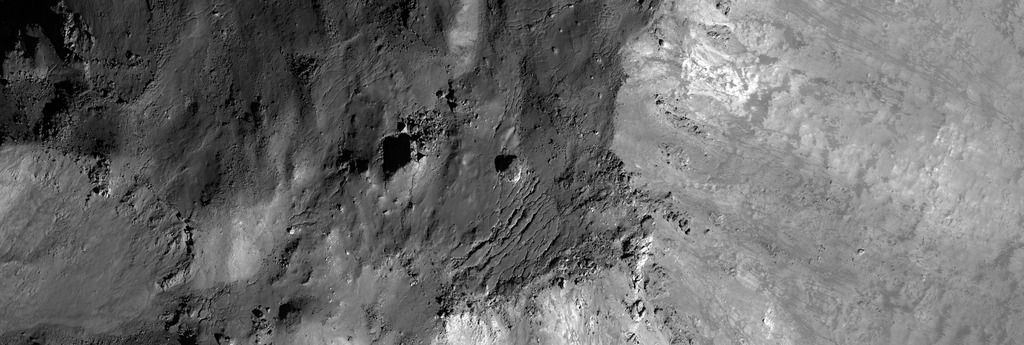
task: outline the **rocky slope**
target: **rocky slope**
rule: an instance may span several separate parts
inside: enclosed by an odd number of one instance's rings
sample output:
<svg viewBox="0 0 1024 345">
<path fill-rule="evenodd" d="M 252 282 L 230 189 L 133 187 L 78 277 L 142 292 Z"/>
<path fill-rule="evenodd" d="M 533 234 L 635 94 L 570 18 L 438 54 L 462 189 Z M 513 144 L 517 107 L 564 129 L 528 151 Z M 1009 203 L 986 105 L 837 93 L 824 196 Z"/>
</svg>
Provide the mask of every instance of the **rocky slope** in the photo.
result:
<svg viewBox="0 0 1024 345">
<path fill-rule="evenodd" d="M 638 211 L 620 206 L 633 198 L 618 161 L 609 151 L 615 95 L 623 78 L 617 52 L 654 11 L 654 4 L 610 3 L 488 2 L 469 0 L 343 2 L 296 1 L 254 2 L 3 2 L 3 152 L 2 271 L 3 343 L 367 343 L 420 343 L 446 340 L 437 335 L 499 298 L 513 299 L 528 290 L 578 278 L 618 261 L 621 250 L 607 250 L 638 229 Z"/>
</svg>

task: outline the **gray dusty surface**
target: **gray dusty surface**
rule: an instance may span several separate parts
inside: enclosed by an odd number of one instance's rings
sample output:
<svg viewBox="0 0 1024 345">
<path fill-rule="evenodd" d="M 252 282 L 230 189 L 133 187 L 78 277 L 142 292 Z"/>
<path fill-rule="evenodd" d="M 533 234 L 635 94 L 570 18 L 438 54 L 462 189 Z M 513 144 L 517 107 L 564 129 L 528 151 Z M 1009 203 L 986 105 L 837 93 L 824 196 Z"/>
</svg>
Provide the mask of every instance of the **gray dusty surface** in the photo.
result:
<svg viewBox="0 0 1024 345">
<path fill-rule="evenodd" d="M 624 51 L 624 66 L 630 78 L 619 92 L 614 149 L 646 189 L 670 193 L 652 244 L 647 298 L 662 310 L 653 314 L 666 333 L 700 343 L 843 344 L 1023 344 L 1020 282 L 1024 250 L 1020 249 L 1022 185 L 1021 78 L 1020 4 L 1013 2 L 817 1 L 685 1 L 665 2 L 648 32 Z"/>
<path fill-rule="evenodd" d="M 1023 6 L 1013 2 L 735 0 L 523 1 L 481 0 L 285 1 L 0 1 L 0 344 L 1024 344 L 1022 217 L 1024 156 Z"/>
</svg>

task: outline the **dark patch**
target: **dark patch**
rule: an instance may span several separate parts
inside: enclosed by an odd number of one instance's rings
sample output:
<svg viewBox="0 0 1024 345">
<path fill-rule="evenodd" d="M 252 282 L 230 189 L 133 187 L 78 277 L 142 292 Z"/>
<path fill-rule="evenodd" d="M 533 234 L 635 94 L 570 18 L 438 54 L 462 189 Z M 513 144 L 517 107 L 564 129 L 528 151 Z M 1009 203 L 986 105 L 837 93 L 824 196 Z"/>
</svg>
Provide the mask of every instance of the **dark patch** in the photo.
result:
<svg viewBox="0 0 1024 345">
<path fill-rule="evenodd" d="M 383 158 L 382 169 L 386 180 L 394 175 L 397 171 L 412 161 L 413 156 L 411 151 L 412 137 L 405 133 L 386 137 L 382 140 L 382 150 Z"/>
<path fill-rule="evenodd" d="M 307 307 L 308 301 L 299 297 L 298 299 L 294 299 L 282 304 L 278 308 L 276 319 L 280 327 L 286 331 L 293 331 L 300 324 L 304 310 Z"/>
<path fill-rule="evenodd" d="M 506 154 L 498 155 L 494 158 L 494 167 L 497 172 L 504 172 L 509 169 L 509 168 L 516 160 L 518 156 Z"/>
</svg>

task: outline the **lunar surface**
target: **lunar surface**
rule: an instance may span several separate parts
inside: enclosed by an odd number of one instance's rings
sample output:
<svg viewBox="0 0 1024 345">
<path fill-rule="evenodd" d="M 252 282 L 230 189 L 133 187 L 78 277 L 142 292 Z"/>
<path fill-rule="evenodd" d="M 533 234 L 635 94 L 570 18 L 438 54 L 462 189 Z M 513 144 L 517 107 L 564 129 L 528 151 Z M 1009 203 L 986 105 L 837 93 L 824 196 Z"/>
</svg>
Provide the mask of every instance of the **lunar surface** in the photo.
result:
<svg viewBox="0 0 1024 345">
<path fill-rule="evenodd" d="M 949 344 L 1024 344 L 1024 3 L 1012 1 L 856 0 L 181 0 L 0 0 L 0 344 L 258 344 Z"/>
</svg>

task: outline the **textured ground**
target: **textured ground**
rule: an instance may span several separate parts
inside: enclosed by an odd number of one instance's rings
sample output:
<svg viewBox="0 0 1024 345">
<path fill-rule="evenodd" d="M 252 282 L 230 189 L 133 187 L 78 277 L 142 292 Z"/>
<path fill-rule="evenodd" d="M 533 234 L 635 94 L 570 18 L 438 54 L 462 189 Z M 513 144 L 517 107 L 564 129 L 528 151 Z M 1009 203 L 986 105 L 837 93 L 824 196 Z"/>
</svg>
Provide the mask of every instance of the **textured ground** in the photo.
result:
<svg viewBox="0 0 1024 345">
<path fill-rule="evenodd" d="M 370 1 L 0 1 L 0 344 L 1024 344 L 1022 222 L 1024 154 L 1024 78 L 1024 7 L 1013 2 L 726 0 L 600 1 L 400 0 Z"/>
<path fill-rule="evenodd" d="M 1015 2 L 847 1 L 679 1 L 664 3 L 648 34 L 627 48 L 624 66 L 630 78 L 620 91 L 615 150 L 646 189 L 671 193 L 652 245 L 647 296 L 662 311 L 657 319 L 677 336 L 698 339 L 697 343 L 839 344 L 1024 344 L 1022 302 L 1021 203 L 1024 199 L 1022 135 L 1022 78 L 1021 5 Z"/>
<path fill-rule="evenodd" d="M 455 341 L 438 335 L 498 300 L 513 300 L 559 281 L 574 280 L 619 261 L 621 239 L 635 233 L 641 218 L 636 207 L 621 207 L 636 196 L 626 187 L 620 161 L 609 152 L 615 95 L 623 77 L 618 55 L 623 42 L 648 21 L 655 4 L 615 3 L 484 2 L 464 1 L 284 2 L 3 2 L 2 185 L 3 189 L 0 342 L 197 343 L 421 343 Z M 538 332 L 524 322 L 524 335 Z"/>
</svg>

